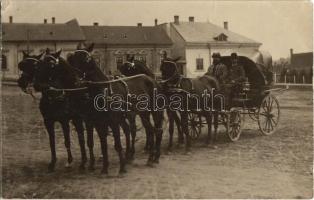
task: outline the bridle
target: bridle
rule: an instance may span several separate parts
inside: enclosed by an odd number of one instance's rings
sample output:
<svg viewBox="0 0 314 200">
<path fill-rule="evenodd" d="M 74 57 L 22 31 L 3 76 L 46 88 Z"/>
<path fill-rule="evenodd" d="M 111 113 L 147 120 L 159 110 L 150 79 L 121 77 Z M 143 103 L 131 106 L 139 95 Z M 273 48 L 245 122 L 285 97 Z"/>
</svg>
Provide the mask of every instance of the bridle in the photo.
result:
<svg viewBox="0 0 314 200">
<path fill-rule="evenodd" d="M 174 64 L 175 66 L 175 71 L 171 77 L 165 80 L 159 81 L 163 84 L 168 83 L 169 82 L 176 78 L 177 78 L 178 72 L 178 68 L 176 63 L 172 61 L 166 60 L 165 60 L 162 62 Z"/>
<path fill-rule="evenodd" d="M 129 64 L 128 70 L 129 68 L 129 71 L 132 67 L 134 70 L 135 66 L 135 63 L 134 62 L 126 61 L 125 63 Z"/>
</svg>

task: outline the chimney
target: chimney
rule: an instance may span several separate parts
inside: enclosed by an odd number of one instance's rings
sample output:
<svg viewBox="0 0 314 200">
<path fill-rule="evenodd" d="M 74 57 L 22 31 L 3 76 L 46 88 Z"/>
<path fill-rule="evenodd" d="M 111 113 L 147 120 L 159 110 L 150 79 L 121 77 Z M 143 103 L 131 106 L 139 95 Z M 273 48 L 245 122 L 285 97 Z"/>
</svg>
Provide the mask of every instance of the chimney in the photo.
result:
<svg viewBox="0 0 314 200">
<path fill-rule="evenodd" d="M 290 51 L 290 55 L 292 58 L 293 54 L 293 49 L 291 47 Z"/>
<path fill-rule="evenodd" d="M 228 22 L 226 21 L 222 24 L 224 24 L 224 29 L 228 30 Z"/>
<path fill-rule="evenodd" d="M 189 22 L 194 22 L 194 17 L 192 16 L 189 17 Z"/>
<path fill-rule="evenodd" d="M 93 24 L 94 26 L 98 26 L 100 24 L 98 22 L 94 22 Z"/>
<path fill-rule="evenodd" d="M 55 24 L 55 17 L 52 17 L 52 24 Z"/>
<path fill-rule="evenodd" d="M 44 19 L 44 24 L 47 24 L 47 19 Z"/>
<path fill-rule="evenodd" d="M 13 16 L 9 16 L 9 23 L 13 23 Z"/>
<path fill-rule="evenodd" d="M 137 23 L 137 27 L 142 27 L 142 23 Z"/>
<path fill-rule="evenodd" d="M 159 25 L 158 24 L 158 19 L 157 18 L 153 21 L 155 22 L 155 26 Z"/>
<path fill-rule="evenodd" d="M 174 23 L 178 25 L 179 23 L 179 17 L 180 16 L 176 15 L 174 17 Z"/>
</svg>

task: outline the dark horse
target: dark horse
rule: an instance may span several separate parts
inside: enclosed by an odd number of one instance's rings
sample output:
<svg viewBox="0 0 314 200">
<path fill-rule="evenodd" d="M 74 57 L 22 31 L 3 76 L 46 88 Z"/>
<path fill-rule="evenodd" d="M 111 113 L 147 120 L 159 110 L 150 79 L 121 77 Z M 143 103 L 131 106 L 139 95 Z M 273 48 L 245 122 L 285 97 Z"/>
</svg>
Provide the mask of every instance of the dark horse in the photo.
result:
<svg viewBox="0 0 314 200">
<path fill-rule="evenodd" d="M 60 122 L 62 126 L 65 141 L 64 142 L 67 150 L 68 156 L 68 166 L 72 163 L 73 158 L 72 157 L 70 146 L 70 132 L 69 121 L 72 120 L 77 132 L 79 140 L 81 151 L 82 161 L 79 169 L 84 169 L 86 161 L 87 161 L 85 149 L 84 133 L 82 123 L 82 119 L 77 115 L 69 110 L 68 99 L 64 95 L 55 93 L 50 93 L 47 91 L 43 91 L 42 96 L 40 100 L 40 111 L 43 117 L 45 126 L 47 131 L 49 135 L 49 139 L 51 151 L 51 161 L 48 167 L 49 171 L 53 171 L 55 167 L 56 160 L 55 137 L 54 122 Z M 29 55 L 23 51 L 23 60 L 17 65 L 22 72 L 21 76 L 18 80 L 18 86 L 25 92 L 32 95 L 32 94 L 28 88 L 32 86 L 35 77 L 39 70 L 42 61 L 40 60 L 43 54 L 43 53 L 37 56 L 33 56 Z M 57 52 L 54 56 L 58 56 L 61 52 Z"/>
<path fill-rule="evenodd" d="M 153 72 L 142 62 L 134 59 L 134 57 L 133 56 L 128 58 L 126 62 L 122 65 L 118 67 L 118 69 L 123 75 L 128 76 L 134 76 L 140 74 L 145 74 L 153 78 L 155 78 L 155 76 Z M 180 123 L 180 119 L 176 112 L 171 110 L 167 109 L 167 114 L 169 122 L 169 141 L 168 150 L 172 150 L 173 140 L 174 126 L 174 122 L 176 123 L 178 131 L 178 145 L 184 142 L 183 134 L 182 133 Z M 146 145 L 148 145 L 147 143 L 146 141 Z M 175 58 L 174 61 L 176 61 Z"/>
<path fill-rule="evenodd" d="M 142 95 L 147 94 L 150 98 L 153 94 L 154 90 L 157 86 L 152 79 L 146 76 L 139 76 L 132 79 L 122 79 L 118 81 L 108 82 L 108 78 L 101 73 L 94 60 L 90 55 L 87 49 L 91 50 L 93 48 L 88 48 L 85 50 L 76 51 L 71 57 L 70 55 L 71 64 L 79 68 L 75 68 L 65 62 L 62 58 L 58 57 L 49 56 L 45 63 L 43 74 L 50 75 L 42 80 L 49 80 L 53 74 L 57 80 L 54 82 L 59 82 L 62 91 L 75 90 L 79 91 L 85 88 L 76 88 L 81 86 L 82 82 L 88 85 L 88 90 L 89 100 L 83 104 L 79 103 L 82 98 L 75 96 L 73 104 L 80 104 L 76 106 L 75 106 L 79 111 L 81 113 L 92 122 L 100 138 L 103 157 L 103 173 L 108 173 L 108 167 L 107 136 L 107 127 L 110 126 L 112 130 L 115 143 L 115 148 L 118 153 L 120 161 L 120 173 L 125 172 L 125 161 L 122 151 L 122 147 L 120 139 L 120 133 L 119 126 L 122 120 L 125 120 L 125 111 L 115 111 L 110 107 L 106 107 L 110 110 L 98 110 L 94 104 L 98 104 L 98 97 L 102 97 L 100 103 L 102 105 L 106 105 L 106 103 L 113 101 L 112 94 L 118 94 L 122 97 L 126 97 L 129 92 L 134 95 Z M 160 153 L 160 146 L 162 134 L 162 113 L 158 112 L 152 112 L 155 124 L 155 128 L 150 124 L 148 111 L 144 111 L 139 115 L 145 119 L 147 123 L 143 126 L 149 126 L 150 132 L 150 140 L 151 146 L 156 148 L 151 148 L 149 157 L 148 164 L 153 164 L 153 162 L 158 162 Z M 106 81 L 101 83 L 90 82 L 86 81 L 89 79 L 95 81 Z M 132 105 L 136 105 L 136 99 L 131 99 L 130 102 Z M 123 106 L 129 105 L 122 100 L 117 103 L 123 103 Z M 83 65 L 79 65 L 82 58 L 83 58 Z M 44 72 L 48 70 L 54 70 L 50 73 Z M 156 136 L 156 144 L 154 141 L 154 136 Z M 109 94 L 105 92 L 109 90 Z M 82 55 L 83 57 L 79 59 Z"/>
<path fill-rule="evenodd" d="M 204 95 L 205 93 L 209 94 L 213 97 L 213 88 L 219 91 L 219 86 L 217 81 L 215 78 L 208 76 L 204 76 L 197 78 L 184 78 L 178 73 L 178 69 L 176 63 L 170 60 L 163 60 L 160 68 L 162 75 L 163 82 L 162 82 L 164 90 L 170 100 L 170 101 L 176 99 L 176 101 L 181 101 L 182 105 L 175 108 L 180 111 L 181 119 L 181 124 L 182 130 L 186 138 L 186 151 L 190 151 L 190 137 L 188 131 L 188 113 L 191 112 L 196 112 L 196 113 L 204 116 L 208 125 L 208 137 L 206 143 L 211 145 L 213 142 L 211 130 L 212 122 L 212 116 L 214 115 L 215 134 L 214 137 L 216 139 L 218 124 L 218 117 L 217 112 L 213 112 L 214 106 L 211 106 L 213 102 L 209 95 L 208 98 L 204 100 Z"/>
</svg>

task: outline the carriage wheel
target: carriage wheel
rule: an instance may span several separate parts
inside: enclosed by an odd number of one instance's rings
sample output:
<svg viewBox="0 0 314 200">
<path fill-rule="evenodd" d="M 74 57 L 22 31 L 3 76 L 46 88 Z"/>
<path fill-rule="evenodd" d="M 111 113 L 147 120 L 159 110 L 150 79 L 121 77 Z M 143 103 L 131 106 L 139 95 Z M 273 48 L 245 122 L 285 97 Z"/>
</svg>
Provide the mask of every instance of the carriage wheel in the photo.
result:
<svg viewBox="0 0 314 200">
<path fill-rule="evenodd" d="M 201 133 L 202 123 L 201 116 L 193 113 L 189 113 L 188 116 L 188 121 L 189 135 L 193 140 L 197 139 Z"/>
<path fill-rule="evenodd" d="M 255 121 L 259 120 L 258 119 L 258 110 L 260 109 L 256 108 L 257 109 L 254 108 L 250 110 L 249 110 L 248 114 L 251 119 Z"/>
<path fill-rule="evenodd" d="M 260 131 L 265 135 L 270 135 L 274 133 L 278 124 L 279 124 L 280 114 L 280 108 L 279 103 L 275 96 L 274 96 L 270 94 L 266 96 L 265 96 L 261 103 L 261 104 L 258 111 L 258 123 Z"/>
<path fill-rule="evenodd" d="M 231 111 L 230 114 L 226 114 L 225 117 L 225 125 L 229 139 L 233 142 L 239 140 L 242 131 L 242 127 L 241 125 L 242 123 L 241 114 L 239 111 L 235 110 L 233 111 Z"/>
</svg>

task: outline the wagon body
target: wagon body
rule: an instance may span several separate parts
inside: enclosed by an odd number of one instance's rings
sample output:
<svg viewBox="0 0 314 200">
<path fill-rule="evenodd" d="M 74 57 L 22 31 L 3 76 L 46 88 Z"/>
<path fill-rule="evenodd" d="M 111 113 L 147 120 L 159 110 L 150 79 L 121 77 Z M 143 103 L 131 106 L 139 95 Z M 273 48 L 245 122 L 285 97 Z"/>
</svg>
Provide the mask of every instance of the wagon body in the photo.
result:
<svg viewBox="0 0 314 200">
<path fill-rule="evenodd" d="M 280 114 L 280 108 L 279 103 L 275 96 L 272 93 L 272 81 L 269 75 L 268 66 L 265 66 L 260 57 L 253 59 L 243 56 L 239 56 L 238 59 L 239 64 L 243 66 L 247 80 L 246 86 L 250 86 L 245 91 L 241 92 L 232 98 L 232 105 L 228 105 L 228 110 L 219 111 L 220 117 L 220 124 L 224 125 L 227 133 L 231 141 L 236 141 L 239 139 L 241 132 L 245 115 L 248 115 L 253 120 L 257 122 L 260 131 L 265 135 L 270 135 L 274 133 L 279 122 Z M 195 114 L 190 114 L 190 130 L 194 130 L 192 137 L 197 138 L 201 132 L 201 128 L 205 123 L 202 119 L 202 117 Z M 223 56 L 221 60 L 228 68 L 231 67 L 231 56 Z M 244 91 L 244 86 L 239 89 Z"/>
</svg>

